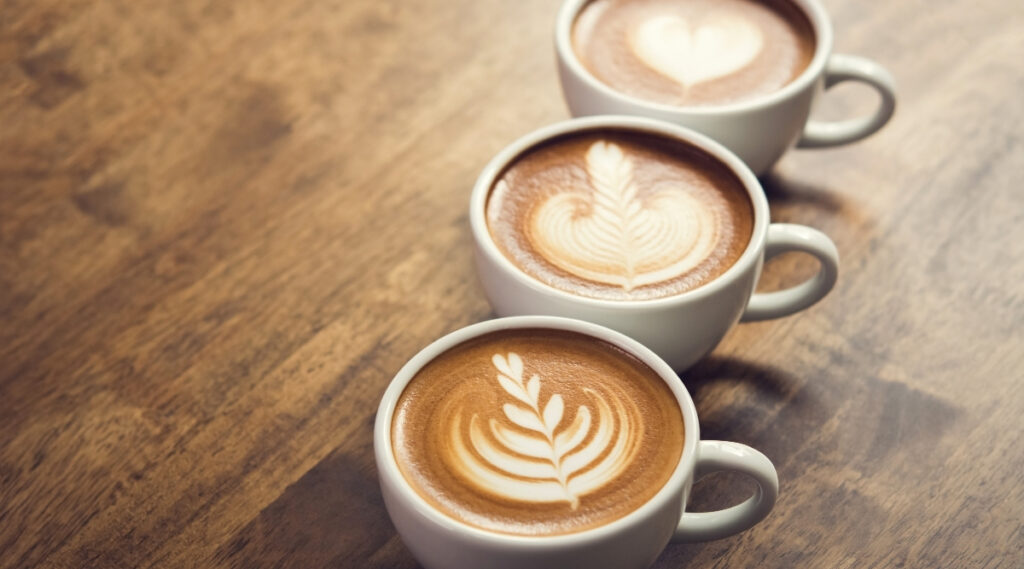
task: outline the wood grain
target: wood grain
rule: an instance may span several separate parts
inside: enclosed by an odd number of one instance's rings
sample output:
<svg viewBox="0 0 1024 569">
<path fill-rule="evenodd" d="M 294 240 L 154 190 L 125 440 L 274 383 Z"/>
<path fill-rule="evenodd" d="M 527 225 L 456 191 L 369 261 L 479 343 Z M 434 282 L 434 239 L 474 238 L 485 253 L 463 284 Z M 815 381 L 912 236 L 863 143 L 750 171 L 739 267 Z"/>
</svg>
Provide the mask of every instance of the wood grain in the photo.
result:
<svg viewBox="0 0 1024 569">
<path fill-rule="evenodd" d="M 382 508 L 371 449 L 375 405 L 392 375 L 416 350 L 448 331 L 492 316 L 473 273 L 466 207 L 470 186 L 487 159 L 515 137 L 567 116 L 557 84 L 550 38 L 557 3 L 548 1 L 213 0 L 2 0 L 0 15 L 0 567 L 415 567 Z M 829 0 L 839 51 L 872 57 L 890 69 L 899 81 L 900 105 L 893 123 L 863 143 L 833 150 L 793 152 L 764 180 L 775 220 L 812 224 L 834 237 L 843 258 L 839 285 L 824 302 L 792 318 L 737 327 L 711 356 L 683 375 L 701 414 L 703 436 L 751 443 L 776 461 L 782 482 L 780 502 L 766 522 L 737 537 L 701 545 L 669 546 L 656 567 L 1020 567 L 1024 556 L 1024 374 L 1024 195 L 1017 177 L 1024 167 L 1024 33 L 1024 12 L 1012 1 L 866 4 Z M 695 507 L 712 509 L 739 498 L 744 482 L 722 477 L 696 486 Z M 823 102 L 821 117 L 847 116 L 871 106 L 867 90 L 841 87 Z M 806 259 L 794 255 L 769 264 L 761 286 L 775 288 L 814 270 Z"/>
</svg>

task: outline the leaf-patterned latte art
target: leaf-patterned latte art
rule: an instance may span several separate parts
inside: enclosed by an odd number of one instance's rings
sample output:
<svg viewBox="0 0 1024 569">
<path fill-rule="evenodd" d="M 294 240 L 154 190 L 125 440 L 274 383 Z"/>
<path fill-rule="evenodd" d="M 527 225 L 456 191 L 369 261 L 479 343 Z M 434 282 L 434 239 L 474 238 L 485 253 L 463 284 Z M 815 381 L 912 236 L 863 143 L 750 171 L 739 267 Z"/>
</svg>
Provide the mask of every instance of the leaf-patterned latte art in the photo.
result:
<svg viewBox="0 0 1024 569">
<path fill-rule="evenodd" d="M 614 143 L 599 140 L 589 147 L 584 160 L 592 192 L 567 192 L 555 194 L 537 208 L 529 222 L 528 232 L 534 248 L 553 265 L 578 277 L 622 288 L 626 291 L 675 278 L 694 268 L 713 252 L 719 235 L 718 218 L 710 207 L 679 187 L 665 185 L 642 197 L 634 179 L 634 162 Z"/>
<path fill-rule="evenodd" d="M 498 371 L 497 381 L 510 400 L 502 405 L 500 418 L 481 419 L 476 413 L 469 417 L 468 442 L 461 433 L 462 417 L 457 415 L 452 436 L 453 453 L 465 476 L 479 488 L 506 499 L 535 503 L 567 502 L 573 510 L 579 507 L 581 497 L 614 481 L 629 465 L 636 451 L 635 441 L 642 437 L 642 425 L 635 419 L 639 410 L 626 408 L 627 403 L 614 398 L 609 402 L 597 392 L 587 388 L 582 389 L 595 406 L 593 410 L 585 405 L 578 406 L 571 420 L 567 417 L 564 399 L 559 393 L 552 394 L 542 405 L 541 378 L 535 374 L 524 381 L 524 363 L 516 353 L 505 355 L 495 354 L 491 361 Z"/>
</svg>

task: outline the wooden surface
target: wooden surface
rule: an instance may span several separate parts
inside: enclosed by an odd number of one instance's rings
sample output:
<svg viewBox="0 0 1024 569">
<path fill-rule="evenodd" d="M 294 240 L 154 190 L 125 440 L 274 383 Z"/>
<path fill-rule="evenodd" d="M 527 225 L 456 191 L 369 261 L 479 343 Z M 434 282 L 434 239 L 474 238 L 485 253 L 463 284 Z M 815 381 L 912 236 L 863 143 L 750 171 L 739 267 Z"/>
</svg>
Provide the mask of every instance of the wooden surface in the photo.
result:
<svg viewBox="0 0 1024 569">
<path fill-rule="evenodd" d="M 466 209 L 470 186 L 487 159 L 518 135 L 567 117 L 555 75 L 551 35 L 557 3 L 552 0 L 249 0 L 111 1 L 1 0 L 0 5 L 0 567 L 415 567 L 383 511 L 370 447 L 376 403 L 394 372 L 416 351 L 445 332 L 492 316 L 474 277 Z M 843 258 L 839 284 L 821 304 L 791 318 L 737 327 L 711 356 L 683 375 L 701 414 L 703 437 L 742 441 L 763 450 L 778 465 L 782 495 L 767 521 L 740 536 L 708 544 L 669 546 L 657 567 L 1020 568 L 1024 562 L 1024 189 L 1024 67 L 1024 12 L 1016 2 L 828 0 L 840 52 L 869 56 L 890 68 L 900 84 L 895 121 L 867 141 L 830 151 L 792 151 L 765 181 L 775 220 L 809 224 L 834 237 Z M 723 478 L 696 486 L 694 504 L 703 509 L 728 504 L 747 491 L 742 480 Z M 820 117 L 845 117 L 871 107 L 869 90 L 842 86 L 819 109 Z M 770 264 L 762 284 L 767 290 L 811 273 L 812 262 L 792 255 Z"/>
</svg>

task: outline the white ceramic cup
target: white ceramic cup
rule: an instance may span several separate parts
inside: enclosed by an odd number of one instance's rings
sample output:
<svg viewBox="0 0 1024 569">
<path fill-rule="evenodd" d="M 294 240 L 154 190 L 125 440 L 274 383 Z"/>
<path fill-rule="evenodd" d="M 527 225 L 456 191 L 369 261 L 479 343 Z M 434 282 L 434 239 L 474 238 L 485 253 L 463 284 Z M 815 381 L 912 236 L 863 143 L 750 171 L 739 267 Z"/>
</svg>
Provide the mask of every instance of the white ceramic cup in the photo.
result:
<svg viewBox="0 0 1024 569">
<path fill-rule="evenodd" d="M 621 93 L 595 78 L 580 62 L 572 46 L 572 29 L 578 13 L 591 0 L 565 0 L 557 17 L 555 35 L 556 54 L 563 95 L 573 116 L 612 114 L 638 115 L 663 120 L 691 128 L 710 136 L 734 151 L 759 175 L 766 173 L 791 146 L 807 148 L 838 146 L 860 140 L 879 130 L 891 117 L 895 109 L 896 99 L 894 82 L 889 72 L 875 62 L 857 56 L 832 54 L 833 32 L 827 13 L 817 0 L 792 0 L 808 16 L 815 34 L 816 48 L 811 62 L 801 75 L 778 91 L 746 101 L 715 106 L 685 107 L 647 101 Z M 836 122 L 808 121 L 813 102 L 824 90 L 844 81 L 862 82 L 873 88 L 881 98 L 879 104 L 871 115 Z"/>
<path fill-rule="evenodd" d="M 669 366 L 643 345 L 621 334 L 591 323 L 555 317 L 535 316 L 489 320 L 452 332 L 424 348 L 402 367 L 385 392 L 379 406 L 374 426 L 374 450 L 385 506 L 401 538 L 416 559 L 427 569 L 561 569 L 567 567 L 586 567 L 590 569 L 648 568 L 670 541 L 687 542 L 717 539 L 748 529 L 763 519 L 773 507 L 778 493 L 777 473 L 769 459 L 754 449 L 738 443 L 700 440 L 696 409 L 686 389 Z M 399 469 L 391 442 L 391 428 L 396 405 L 406 385 L 423 366 L 445 351 L 484 333 L 519 328 L 539 328 L 574 331 L 611 343 L 642 360 L 658 374 L 674 394 L 684 421 L 684 440 L 680 459 L 668 481 L 649 501 L 612 523 L 576 533 L 544 536 L 519 536 L 488 531 L 456 521 L 433 508 L 409 485 Z M 740 504 L 715 512 L 683 513 L 694 481 L 708 474 L 722 471 L 739 472 L 753 479 L 757 487 L 753 495 Z"/>
<path fill-rule="evenodd" d="M 791 314 L 813 305 L 830 291 L 837 279 L 839 258 L 835 244 L 819 231 L 802 225 L 769 223 L 768 203 L 758 179 L 738 157 L 710 138 L 682 127 L 641 117 L 600 116 L 574 119 L 542 128 L 519 139 L 495 156 L 478 177 L 471 195 L 469 216 L 475 244 L 475 258 L 478 277 L 497 316 L 541 314 L 583 319 L 612 328 L 631 336 L 652 349 L 675 369 L 685 369 L 714 348 L 730 328 L 741 319 L 748 321 L 769 319 Z M 497 177 L 521 154 L 539 143 L 567 133 L 607 129 L 623 129 L 654 134 L 688 142 L 718 159 L 734 172 L 743 183 L 753 208 L 754 222 L 749 244 L 731 268 L 710 282 L 687 292 L 650 300 L 605 300 L 579 296 L 547 285 L 523 272 L 504 256 L 491 237 L 485 215 L 487 198 Z M 767 293 L 753 293 L 765 259 L 790 251 L 808 252 L 820 262 L 819 271 L 809 279 L 788 289 Z"/>
</svg>

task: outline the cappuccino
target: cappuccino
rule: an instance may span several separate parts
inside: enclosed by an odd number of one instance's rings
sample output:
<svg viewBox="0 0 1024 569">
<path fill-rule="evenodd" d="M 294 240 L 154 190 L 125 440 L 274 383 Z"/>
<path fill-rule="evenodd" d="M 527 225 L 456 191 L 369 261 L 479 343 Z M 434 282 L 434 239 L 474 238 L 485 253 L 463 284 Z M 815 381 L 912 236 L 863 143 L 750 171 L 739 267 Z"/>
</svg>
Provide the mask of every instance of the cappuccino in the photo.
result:
<svg viewBox="0 0 1024 569">
<path fill-rule="evenodd" d="M 452 347 L 422 367 L 399 395 L 392 422 L 391 443 L 399 470 L 411 488 L 436 510 L 464 524 L 504 534 L 546 536 L 573 533 L 605 525 L 628 514 L 652 498 L 667 482 L 679 463 L 684 443 L 683 416 L 675 396 L 658 373 L 632 354 L 598 338 L 566 330 L 520 328 L 487 333 Z"/>
<path fill-rule="evenodd" d="M 497 247 L 519 270 L 544 284 L 579 296 L 609 300 L 645 300 L 680 294 L 712 281 L 731 267 L 748 245 L 753 227 L 753 208 L 745 187 L 732 170 L 701 149 L 683 141 L 640 132 L 611 129 L 573 133 L 549 140 L 525 151 L 504 170 L 494 184 L 485 206 L 488 229 Z"/>
<path fill-rule="evenodd" d="M 815 39 L 813 29 L 806 15 L 787 0 L 593 0 L 580 11 L 572 28 L 572 46 L 582 64 L 596 78 L 616 91 L 647 101 L 678 106 L 706 106 L 739 102 L 777 91 L 803 73 L 815 54 Z"/>
</svg>

